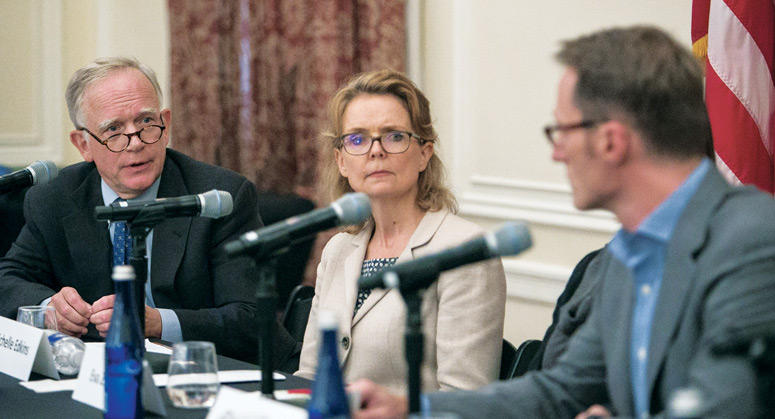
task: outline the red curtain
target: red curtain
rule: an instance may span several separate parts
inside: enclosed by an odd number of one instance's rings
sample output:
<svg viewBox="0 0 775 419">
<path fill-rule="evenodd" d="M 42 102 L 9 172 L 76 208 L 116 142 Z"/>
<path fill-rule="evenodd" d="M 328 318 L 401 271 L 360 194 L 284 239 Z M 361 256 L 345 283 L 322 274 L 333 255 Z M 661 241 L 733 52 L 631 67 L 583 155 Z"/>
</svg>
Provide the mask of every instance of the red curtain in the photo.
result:
<svg viewBox="0 0 775 419">
<path fill-rule="evenodd" d="M 171 88 L 173 147 L 199 160 L 223 166 L 241 173 L 256 183 L 259 189 L 285 193 L 294 193 L 314 199 L 317 167 L 317 139 L 325 117 L 326 103 L 345 78 L 358 72 L 382 68 L 404 69 L 405 57 L 404 2 L 397 0 L 169 0 L 171 39 Z"/>
<path fill-rule="evenodd" d="M 318 162 L 317 139 L 326 117 L 326 105 L 344 79 L 359 72 L 384 68 L 405 70 L 405 29 L 404 0 L 168 0 L 171 37 L 171 75 L 172 147 L 202 161 L 232 169 L 251 179 L 259 189 L 279 193 L 294 193 L 323 204 L 316 193 Z M 305 282 L 312 284 L 322 248 L 332 233 L 320 235 L 306 270 Z"/>
</svg>

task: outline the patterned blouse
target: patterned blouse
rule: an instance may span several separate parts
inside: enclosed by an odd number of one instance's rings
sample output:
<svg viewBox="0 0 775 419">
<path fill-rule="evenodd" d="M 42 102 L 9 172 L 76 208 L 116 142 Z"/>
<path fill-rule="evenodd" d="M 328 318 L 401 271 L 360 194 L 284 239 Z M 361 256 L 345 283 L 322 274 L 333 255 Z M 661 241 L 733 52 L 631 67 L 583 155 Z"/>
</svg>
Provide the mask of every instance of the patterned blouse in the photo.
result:
<svg viewBox="0 0 775 419">
<path fill-rule="evenodd" d="M 361 276 L 370 276 L 378 272 L 387 267 L 394 265 L 398 257 L 394 257 L 392 258 L 380 258 L 365 260 L 362 265 Z M 356 301 L 353 316 L 354 317 L 361 306 L 362 306 L 366 299 L 370 294 L 371 290 L 360 290 Z"/>
</svg>

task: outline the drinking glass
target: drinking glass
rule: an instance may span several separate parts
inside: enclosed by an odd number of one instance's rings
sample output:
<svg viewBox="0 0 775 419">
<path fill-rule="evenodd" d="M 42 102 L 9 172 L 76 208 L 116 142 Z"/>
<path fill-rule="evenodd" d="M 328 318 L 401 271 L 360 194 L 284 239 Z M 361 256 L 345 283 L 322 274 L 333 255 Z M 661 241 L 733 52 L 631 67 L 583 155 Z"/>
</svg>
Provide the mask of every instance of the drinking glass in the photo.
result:
<svg viewBox="0 0 775 419">
<path fill-rule="evenodd" d="M 214 404 L 219 387 L 216 353 L 214 344 L 210 342 L 194 341 L 174 343 L 168 367 L 168 377 L 167 392 L 174 406 L 184 408 L 209 408 Z"/>
<path fill-rule="evenodd" d="M 22 306 L 17 309 L 17 321 L 40 329 L 46 329 L 55 331 L 58 330 L 56 316 L 56 312 L 54 307 L 37 305 L 38 306 Z"/>
</svg>

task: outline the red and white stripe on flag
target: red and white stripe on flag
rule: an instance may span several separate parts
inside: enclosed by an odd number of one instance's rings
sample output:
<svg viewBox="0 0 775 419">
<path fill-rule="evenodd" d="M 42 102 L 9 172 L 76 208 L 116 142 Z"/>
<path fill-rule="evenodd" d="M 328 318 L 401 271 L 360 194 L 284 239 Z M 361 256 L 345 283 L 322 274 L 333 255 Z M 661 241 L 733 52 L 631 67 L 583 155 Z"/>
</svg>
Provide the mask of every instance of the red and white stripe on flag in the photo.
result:
<svg viewBox="0 0 775 419">
<path fill-rule="evenodd" d="M 771 193 L 775 192 L 775 167 L 773 157 L 775 150 L 775 0 L 711 0 L 708 27 L 708 41 L 706 75 L 706 100 L 713 133 L 718 166 L 732 183 L 752 184 Z"/>
</svg>

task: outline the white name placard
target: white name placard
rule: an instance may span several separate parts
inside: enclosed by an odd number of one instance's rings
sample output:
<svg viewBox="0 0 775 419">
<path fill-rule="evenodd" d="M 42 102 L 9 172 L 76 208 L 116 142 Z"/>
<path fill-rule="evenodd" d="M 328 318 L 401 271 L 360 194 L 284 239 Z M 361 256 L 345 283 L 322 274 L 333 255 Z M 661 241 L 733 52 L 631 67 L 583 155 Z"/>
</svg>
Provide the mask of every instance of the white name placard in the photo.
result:
<svg viewBox="0 0 775 419">
<path fill-rule="evenodd" d="M 104 411 L 104 397 L 105 343 L 87 343 L 86 348 L 72 397 L 75 400 L 96 408 Z"/>
<path fill-rule="evenodd" d="M 45 331 L 4 317 L 0 317 L 0 372 L 4 373 L 23 381 L 28 381 L 31 371 L 59 380 L 59 375 L 54 365 L 51 347 L 48 343 Z"/>
<path fill-rule="evenodd" d="M 208 413 L 206 419 L 230 419 L 234 418 L 249 419 L 267 419 L 271 418 L 294 419 L 304 419 L 309 418 L 306 410 L 292 405 L 263 397 L 257 392 L 246 392 L 226 386 L 221 386 L 218 393 L 215 404 Z"/>
<path fill-rule="evenodd" d="M 96 408 L 105 411 L 105 395 L 104 386 L 105 364 L 105 343 L 88 343 L 86 349 L 72 397 L 75 400 Z M 152 371 L 148 363 L 144 362 L 142 394 L 143 409 L 161 416 L 166 416 L 166 411 L 160 391 L 154 384 Z"/>
</svg>

